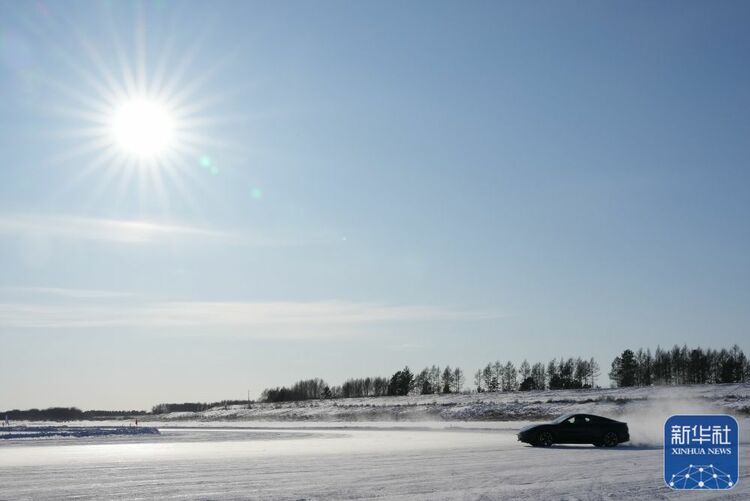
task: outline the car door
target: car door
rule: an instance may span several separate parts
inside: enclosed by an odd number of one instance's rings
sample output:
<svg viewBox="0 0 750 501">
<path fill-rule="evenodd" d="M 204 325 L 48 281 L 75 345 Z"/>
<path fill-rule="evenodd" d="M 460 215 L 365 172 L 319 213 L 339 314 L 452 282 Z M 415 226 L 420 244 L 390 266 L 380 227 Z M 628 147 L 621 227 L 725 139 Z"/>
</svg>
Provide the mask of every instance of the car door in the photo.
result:
<svg viewBox="0 0 750 501">
<path fill-rule="evenodd" d="M 578 415 L 576 422 L 576 443 L 592 443 L 596 434 L 596 424 L 593 417 L 585 415 Z"/>
<path fill-rule="evenodd" d="M 588 416 L 580 415 L 576 415 L 570 417 L 562 423 L 560 437 L 559 441 L 567 443 L 591 443 L 591 430 L 593 424 Z"/>
<path fill-rule="evenodd" d="M 605 432 L 605 423 L 599 418 L 595 416 L 591 416 L 590 419 L 591 421 L 588 427 L 589 431 L 586 443 L 595 443 L 601 439 Z"/>
<path fill-rule="evenodd" d="M 560 443 L 576 443 L 577 437 L 577 416 L 571 416 L 560 424 L 558 428 L 558 434 L 557 441 Z"/>
</svg>

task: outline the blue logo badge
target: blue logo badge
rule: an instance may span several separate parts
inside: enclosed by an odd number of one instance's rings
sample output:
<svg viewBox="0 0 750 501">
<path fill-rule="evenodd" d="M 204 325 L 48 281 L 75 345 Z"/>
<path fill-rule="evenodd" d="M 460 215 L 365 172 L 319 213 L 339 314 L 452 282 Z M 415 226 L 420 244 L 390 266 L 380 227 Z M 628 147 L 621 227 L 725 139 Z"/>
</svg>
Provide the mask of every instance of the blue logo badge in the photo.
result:
<svg viewBox="0 0 750 501">
<path fill-rule="evenodd" d="M 673 415 L 664 424 L 664 480 L 671 489 L 686 490 L 706 490 L 731 489 L 737 482 L 739 470 L 738 448 L 739 440 L 738 423 L 733 417 L 726 415 Z"/>
</svg>

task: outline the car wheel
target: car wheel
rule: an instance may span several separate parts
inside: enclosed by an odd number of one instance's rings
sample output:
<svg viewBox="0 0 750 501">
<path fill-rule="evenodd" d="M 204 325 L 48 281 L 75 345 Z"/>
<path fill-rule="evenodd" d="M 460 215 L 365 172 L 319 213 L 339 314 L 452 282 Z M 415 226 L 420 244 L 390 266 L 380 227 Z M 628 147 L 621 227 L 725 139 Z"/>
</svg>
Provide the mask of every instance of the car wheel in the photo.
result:
<svg viewBox="0 0 750 501">
<path fill-rule="evenodd" d="M 619 442 L 617 434 L 613 432 L 609 432 L 604 435 L 602 442 L 605 447 L 613 447 L 617 446 Z"/>
<path fill-rule="evenodd" d="M 545 447 L 550 447 L 553 443 L 553 437 L 551 433 L 546 431 L 540 433 L 537 441 L 538 445 Z"/>
</svg>

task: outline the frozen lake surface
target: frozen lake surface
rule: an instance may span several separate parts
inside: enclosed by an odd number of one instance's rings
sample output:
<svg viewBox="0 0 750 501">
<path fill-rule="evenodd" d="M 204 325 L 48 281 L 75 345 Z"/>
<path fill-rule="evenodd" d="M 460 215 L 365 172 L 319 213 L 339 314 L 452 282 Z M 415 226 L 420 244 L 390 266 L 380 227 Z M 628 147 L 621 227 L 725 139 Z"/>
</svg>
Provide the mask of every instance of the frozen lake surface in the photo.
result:
<svg viewBox="0 0 750 501">
<path fill-rule="evenodd" d="M 662 452 L 659 444 L 600 449 L 587 446 L 560 446 L 547 449 L 533 448 L 516 441 L 515 430 L 520 423 L 482 423 L 446 428 L 447 424 L 379 424 L 375 426 L 317 426 L 314 422 L 295 428 L 286 423 L 283 427 L 272 426 L 161 428 L 161 435 L 49 439 L 36 441 L 8 440 L 0 445 L 0 499 L 118 498 L 137 499 L 168 498 L 203 499 L 537 499 L 586 499 L 617 498 L 650 499 L 685 497 L 684 493 L 669 491 L 662 482 Z M 724 499 L 750 499 L 750 484 L 744 475 L 733 490 L 712 495 Z M 741 469 L 750 462 L 747 446 L 741 446 Z M 712 499 L 711 493 L 702 493 L 701 499 Z M 746 431 L 746 419 L 740 425 Z"/>
<path fill-rule="evenodd" d="M 61 426 L 52 426 L 54 425 L 42 426 L 33 425 L 31 426 L 3 426 L 0 430 L 0 440 L 53 438 L 56 437 L 72 437 L 76 438 L 100 436 L 124 436 L 158 434 L 158 429 L 154 427 L 132 426 L 69 426 L 65 425 Z"/>
</svg>

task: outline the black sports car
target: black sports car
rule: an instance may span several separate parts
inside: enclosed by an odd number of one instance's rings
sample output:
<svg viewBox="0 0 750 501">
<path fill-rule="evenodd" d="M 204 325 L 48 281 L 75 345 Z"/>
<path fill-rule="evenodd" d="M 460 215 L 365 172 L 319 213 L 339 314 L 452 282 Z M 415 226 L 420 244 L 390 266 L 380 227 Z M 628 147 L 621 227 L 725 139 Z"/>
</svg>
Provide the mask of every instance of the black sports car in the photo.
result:
<svg viewBox="0 0 750 501">
<path fill-rule="evenodd" d="M 518 440 L 536 446 L 542 446 L 547 447 L 553 444 L 592 444 L 598 447 L 615 447 L 620 443 L 629 441 L 629 431 L 626 423 L 599 416 L 584 414 L 567 414 L 561 416 L 550 423 L 527 426 L 519 430 Z"/>
</svg>

